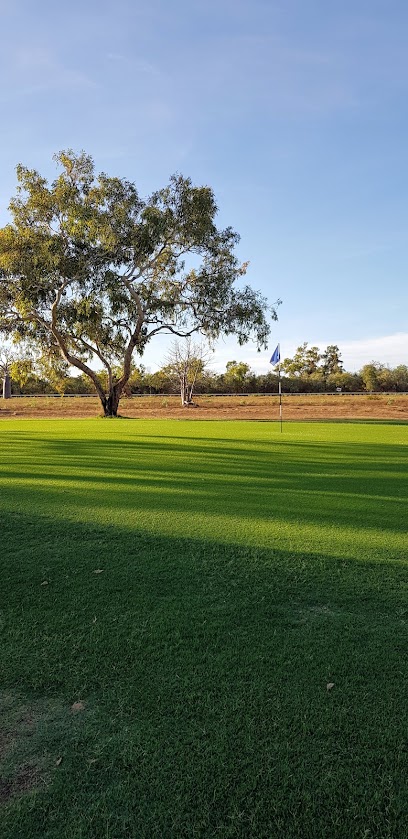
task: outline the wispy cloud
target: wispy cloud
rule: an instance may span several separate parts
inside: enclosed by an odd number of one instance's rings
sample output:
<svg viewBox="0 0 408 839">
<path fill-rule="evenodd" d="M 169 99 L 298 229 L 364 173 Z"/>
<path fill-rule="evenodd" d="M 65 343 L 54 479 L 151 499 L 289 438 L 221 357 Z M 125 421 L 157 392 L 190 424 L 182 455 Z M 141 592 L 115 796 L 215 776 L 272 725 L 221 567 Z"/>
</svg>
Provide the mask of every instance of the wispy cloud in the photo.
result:
<svg viewBox="0 0 408 839">
<path fill-rule="evenodd" d="M 358 369 L 365 364 L 373 360 L 394 366 L 401 364 L 408 364 L 408 333 L 399 332 L 395 334 L 381 337 L 361 339 L 342 342 L 340 347 L 346 369 Z"/>
<path fill-rule="evenodd" d="M 71 89 L 94 89 L 98 87 L 98 83 L 90 76 L 80 69 L 64 64 L 54 53 L 51 49 L 30 46 L 17 48 L 10 51 L 7 57 L 8 75 L 13 81 L 12 94 L 13 98 L 17 96 L 23 96 L 60 89 L 66 90 Z M 7 98 L 7 93 L 2 99 Z"/>
<path fill-rule="evenodd" d="M 158 78 L 162 76 L 162 73 L 160 69 L 157 65 L 145 60 L 128 55 L 112 52 L 106 53 L 109 61 L 114 62 L 120 65 L 125 65 L 136 74 L 143 74 L 154 78 Z"/>
</svg>

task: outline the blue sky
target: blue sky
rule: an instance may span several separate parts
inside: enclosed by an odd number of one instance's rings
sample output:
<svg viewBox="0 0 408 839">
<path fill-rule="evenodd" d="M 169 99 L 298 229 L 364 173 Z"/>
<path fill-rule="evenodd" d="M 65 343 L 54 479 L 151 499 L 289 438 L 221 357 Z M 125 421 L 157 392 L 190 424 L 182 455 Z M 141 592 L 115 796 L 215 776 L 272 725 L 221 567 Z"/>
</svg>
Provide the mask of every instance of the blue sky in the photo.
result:
<svg viewBox="0 0 408 839">
<path fill-rule="evenodd" d="M 233 226 L 241 235 L 239 255 L 250 262 L 247 280 L 272 300 L 282 298 L 278 323 L 273 325 L 270 350 L 280 341 L 283 355 L 291 354 L 299 343 L 339 344 L 347 369 L 357 369 L 371 358 L 393 364 L 408 363 L 407 282 L 408 232 L 407 221 L 408 167 L 408 4 L 403 0 L 193 0 L 131 0 L 59 3 L 0 0 L 1 136 L 1 173 L 0 224 L 7 223 L 7 205 L 15 189 L 15 165 L 21 161 L 53 179 L 56 173 L 52 153 L 64 148 L 84 149 L 94 156 L 97 168 L 135 181 L 143 197 L 164 184 L 176 170 L 214 188 L 220 209 L 219 224 Z M 231 357 L 247 360 L 256 370 L 268 369 L 268 352 L 259 356 L 253 347 L 238 348 L 232 339 L 218 344 L 213 366 L 221 368 Z M 145 363 L 153 370 L 161 363 L 166 342 L 159 340 L 146 352 Z"/>
</svg>

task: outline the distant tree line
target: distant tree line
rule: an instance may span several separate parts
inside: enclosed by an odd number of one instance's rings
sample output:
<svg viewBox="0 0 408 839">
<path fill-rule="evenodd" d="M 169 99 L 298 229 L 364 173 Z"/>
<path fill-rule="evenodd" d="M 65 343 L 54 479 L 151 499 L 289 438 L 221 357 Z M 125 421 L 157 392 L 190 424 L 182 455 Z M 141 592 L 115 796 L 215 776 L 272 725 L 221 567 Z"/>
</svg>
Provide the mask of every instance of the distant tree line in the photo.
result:
<svg viewBox="0 0 408 839">
<path fill-rule="evenodd" d="M 332 392 L 340 389 L 344 392 L 399 392 L 408 391 L 408 366 L 402 364 L 394 368 L 375 361 L 363 366 L 359 372 L 352 373 L 345 370 L 337 345 L 329 345 L 322 354 L 317 347 L 305 343 L 296 350 L 293 358 L 286 358 L 281 362 L 282 388 L 283 393 L 304 392 Z M 29 395 L 53 393 L 68 394 L 94 394 L 97 390 L 87 375 L 71 375 L 69 365 L 57 356 L 43 356 L 35 358 L 29 355 L 15 356 L 3 353 L 0 369 L 7 369 L 11 379 L 12 395 Z M 246 362 L 233 360 L 229 361 L 223 373 L 213 372 L 208 365 L 208 354 L 205 359 L 200 358 L 196 364 L 194 393 L 277 393 L 279 380 L 277 369 L 273 368 L 262 374 L 256 374 Z M 151 374 L 143 365 L 133 364 L 125 390 L 125 395 L 140 394 L 168 394 L 180 392 L 180 381 L 174 360 L 168 358 L 161 369 Z M 97 371 L 96 375 L 104 388 L 106 375 L 105 371 Z M 113 376 L 121 374 L 113 368 Z"/>
</svg>

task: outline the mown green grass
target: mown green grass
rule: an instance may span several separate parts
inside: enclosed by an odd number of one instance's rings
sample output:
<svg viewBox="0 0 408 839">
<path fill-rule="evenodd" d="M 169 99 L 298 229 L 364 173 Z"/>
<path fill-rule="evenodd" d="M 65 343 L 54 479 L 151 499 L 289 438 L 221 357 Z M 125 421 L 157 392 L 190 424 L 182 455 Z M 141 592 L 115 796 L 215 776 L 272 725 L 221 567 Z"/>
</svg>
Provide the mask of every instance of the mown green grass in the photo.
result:
<svg viewBox="0 0 408 839">
<path fill-rule="evenodd" d="M 389 425 L 289 424 L 280 435 L 278 426 L 263 422 L 25 421 L 5 421 L 0 427 L 1 594 L 0 641 L 2 752 L 0 739 L 0 775 L 3 779 L 2 836 L 23 839 L 134 839 L 259 838 L 401 839 L 407 836 L 408 775 L 407 702 L 407 426 Z M 17 788 L 22 767 L 33 771 L 31 790 Z M 85 709 L 73 715 L 70 706 L 81 699 Z"/>
</svg>

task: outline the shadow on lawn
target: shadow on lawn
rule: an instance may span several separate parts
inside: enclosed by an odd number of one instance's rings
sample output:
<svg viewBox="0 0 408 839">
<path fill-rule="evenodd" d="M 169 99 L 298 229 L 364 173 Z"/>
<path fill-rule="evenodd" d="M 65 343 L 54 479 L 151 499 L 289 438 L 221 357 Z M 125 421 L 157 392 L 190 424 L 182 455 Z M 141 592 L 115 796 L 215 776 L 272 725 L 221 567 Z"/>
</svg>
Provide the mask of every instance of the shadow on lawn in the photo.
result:
<svg viewBox="0 0 408 839">
<path fill-rule="evenodd" d="M 118 515 L 135 515 L 134 526 L 143 528 L 143 515 L 169 513 L 215 517 L 221 514 L 234 520 L 241 517 L 254 526 L 267 528 L 273 520 L 292 525 L 331 526 L 405 533 L 407 529 L 406 506 L 408 494 L 408 447 L 394 444 L 384 447 L 379 443 L 316 443 L 292 441 L 264 441 L 232 440 L 200 438 L 164 437 L 152 439 L 150 434 L 129 440 L 66 440 L 26 436 L 0 467 L 3 477 L 2 502 L 11 509 L 33 503 L 45 513 L 51 504 L 57 515 L 61 507 L 72 515 L 83 506 L 93 508 L 97 514 L 108 506 Z M 29 448 L 32 440 L 38 448 Z M 24 444 L 29 454 L 25 460 Z M 213 535 L 209 526 L 209 539 Z"/>
<path fill-rule="evenodd" d="M 157 536 L 117 526 L 73 523 L 33 513 L 2 516 L 2 539 L 8 550 L 2 556 L 3 623 L 0 652 L 3 685 L 32 697 L 58 697 L 59 709 L 81 698 L 86 707 L 80 726 L 63 729 L 59 711 L 58 738 L 51 725 L 44 731 L 40 746 L 53 755 L 52 782 L 45 792 L 10 800 L 2 822 L 7 836 L 88 839 L 95 836 L 166 837 L 287 838 L 402 837 L 407 789 L 406 756 L 406 706 L 403 701 L 403 662 L 407 624 L 404 569 L 397 563 L 353 563 L 323 555 L 245 548 L 209 540 Z M 56 757 L 64 761 L 55 769 Z"/>
</svg>

